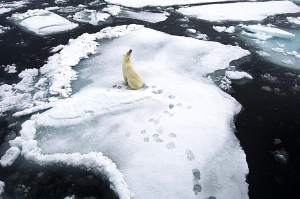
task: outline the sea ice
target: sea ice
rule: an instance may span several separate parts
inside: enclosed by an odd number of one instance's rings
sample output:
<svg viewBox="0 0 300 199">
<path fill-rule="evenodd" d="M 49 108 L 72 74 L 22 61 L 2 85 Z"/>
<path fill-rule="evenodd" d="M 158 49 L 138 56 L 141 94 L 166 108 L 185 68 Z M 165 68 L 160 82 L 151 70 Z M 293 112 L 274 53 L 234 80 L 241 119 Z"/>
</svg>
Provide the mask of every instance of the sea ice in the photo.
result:
<svg viewBox="0 0 300 199">
<path fill-rule="evenodd" d="M 287 19 L 290 23 L 294 23 L 295 24 L 300 25 L 300 17 L 287 17 Z"/>
<path fill-rule="evenodd" d="M 15 147 L 12 147 L 8 149 L 5 154 L 1 157 L 0 161 L 0 165 L 3 167 L 11 166 L 18 157 L 20 155 L 20 151 L 21 152 L 19 148 Z"/>
<path fill-rule="evenodd" d="M 127 10 L 123 10 L 120 14 L 121 17 L 131 18 L 140 20 L 145 21 L 152 23 L 156 23 L 161 21 L 165 21 L 168 17 L 167 18 L 166 13 L 155 13 L 143 11 L 137 12 L 135 12 Z"/>
<path fill-rule="evenodd" d="M 226 27 L 224 26 L 213 26 L 213 29 L 220 33 L 225 31 L 226 29 Z"/>
<path fill-rule="evenodd" d="M 49 11 L 45 10 L 42 10 L 36 9 L 34 10 L 29 10 L 25 13 L 21 14 L 18 13 L 11 16 L 10 19 L 14 21 L 15 24 L 27 30 L 39 35 L 47 35 L 70 30 L 75 28 L 79 25 L 75 23 L 73 23 L 62 17 Z"/>
<path fill-rule="evenodd" d="M 13 65 L 1 66 L 3 67 L 5 72 L 10 73 L 16 73 L 17 72 L 16 69 L 16 64 L 11 64 Z"/>
<path fill-rule="evenodd" d="M 263 51 L 256 51 L 256 53 L 262 57 L 269 57 L 270 55 L 270 54 Z"/>
<path fill-rule="evenodd" d="M 61 80 L 65 78 L 57 68 L 61 65 L 65 70 L 75 65 L 89 54 L 94 53 L 92 57 L 83 61 L 76 67 L 79 77 L 77 86 L 79 91 L 70 98 L 59 100 L 53 104 L 53 108 L 40 114 L 34 115 L 22 125 L 21 136 L 9 143 L 22 146 L 22 156 L 41 165 L 50 164 L 62 164 L 83 167 L 106 176 L 112 184 L 112 189 L 122 198 L 128 198 L 132 196 L 129 189 L 133 192 L 135 198 L 195 198 L 193 178 L 190 173 L 196 168 L 201 172 L 201 190 L 197 189 L 197 195 L 209 196 L 213 195 L 217 198 L 233 199 L 248 198 L 248 186 L 244 179 L 248 171 L 245 155 L 233 133 L 233 117 L 241 110 L 241 104 L 206 79 L 206 75 L 220 69 L 228 68 L 230 62 L 250 54 L 237 46 L 223 45 L 219 43 L 203 41 L 185 37 L 174 36 L 133 25 L 108 28 L 96 34 L 85 34 L 69 42 L 59 53 L 51 57 L 46 65 L 41 68 L 40 73 L 51 80 L 50 88 L 54 85 L 67 85 L 72 81 L 61 84 Z M 136 91 L 127 90 L 124 86 L 117 89 L 123 83 L 121 67 L 123 54 L 129 49 L 133 50 L 132 60 L 135 67 L 145 78 L 146 87 Z M 109 159 L 104 157 L 101 152 L 113 160 L 118 166 L 124 177 Z M 164 90 L 159 94 L 153 94 L 153 91 Z M 171 132 L 176 135 L 171 137 L 165 132 Z M 62 93 L 65 88 L 56 87 Z M 174 105 L 172 109 L 168 109 L 170 104 Z M 82 80 L 89 84 L 81 84 Z M 52 80 L 50 74 L 56 77 Z M 185 105 L 180 107 L 175 104 Z M 171 99 L 171 95 L 177 97 Z"/>
<path fill-rule="evenodd" d="M 225 74 L 227 78 L 231 79 L 236 80 L 244 78 L 253 79 L 253 77 L 249 74 L 243 71 L 226 71 Z"/>
<path fill-rule="evenodd" d="M 286 38 L 286 39 L 295 37 L 295 35 L 286 31 L 276 28 L 263 26 L 261 25 L 249 25 L 247 26 L 243 26 L 243 28 L 247 29 L 249 31 L 256 33 L 262 33 L 275 37 Z"/>
<path fill-rule="evenodd" d="M 177 10 L 184 15 L 194 16 L 200 19 L 211 21 L 223 21 L 227 20 L 234 21 L 243 21 L 262 20 L 272 15 L 290 13 L 295 13 L 300 12 L 300 8 L 295 4 L 289 1 L 271 1 L 267 2 L 245 2 L 222 4 L 216 4 L 196 6 L 181 8 Z"/>
<path fill-rule="evenodd" d="M 0 15 L 6 13 L 20 8 L 25 6 L 29 1 L 25 0 L 21 1 L 19 1 L 5 2 L 1 1 L 3 2 L 0 2 Z"/>
<path fill-rule="evenodd" d="M 73 19 L 79 22 L 89 23 L 93 25 L 97 25 L 101 22 L 105 22 L 110 16 L 110 14 L 101 12 L 97 12 L 96 10 L 91 10 L 85 9 L 85 10 L 75 13 L 75 16 L 74 14 Z"/>
<path fill-rule="evenodd" d="M 102 9 L 103 12 L 107 12 L 112 15 L 114 16 L 118 15 L 121 11 L 121 7 L 120 6 L 112 5 L 108 5 L 107 7 Z"/>
<path fill-rule="evenodd" d="M 0 24 L 0 34 L 7 32 L 9 29 L 10 31 L 10 27 L 1 26 Z"/>
<path fill-rule="evenodd" d="M 0 182 L 0 197 L 4 192 L 5 183 L 1 181 Z"/>
<path fill-rule="evenodd" d="M 139 8 L 147 6 L 163 6 L 182 5 L 190 4 L 209 3 L 215 2 L 232 1 L 236 1 L 234 0 L 142 0 L 144 1 L 138 0 L 129 0 L 125 1 L 119 0 L 104 0 L 109 3 L 114 4 L 120 5 L 128 7 Z"/>
</svg>

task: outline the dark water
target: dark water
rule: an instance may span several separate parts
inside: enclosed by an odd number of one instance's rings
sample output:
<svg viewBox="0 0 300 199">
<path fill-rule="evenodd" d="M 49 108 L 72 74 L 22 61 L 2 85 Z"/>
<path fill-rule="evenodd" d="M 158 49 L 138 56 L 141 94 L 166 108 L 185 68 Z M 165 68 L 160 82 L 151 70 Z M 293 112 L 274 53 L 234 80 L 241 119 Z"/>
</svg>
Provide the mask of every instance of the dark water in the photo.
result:
<svg viewBox="0 0 300 199">
<path fill-rule="evenodd" d="M 249 183 L 249 199 L 300 199 L 300 193 L 300 97 L 300 91 L 291 88 L 300 84 L 299 71 L 278 66 L 264 61 L 254 53 L 253 54 L 240 64 L 239 69 L 248 72 L 254 77 L 253 81 L 247 82 L 237 81 L 232 84 L 233 90 L 229 93 L 242 104 L 243 110 L 236 118 L 236 134 L 245 152 L 250 172 L 245 180 Z M 0 25 L 14 27 L 8 32 L 0 35 L 0 66 L 16 63 L 18 72 L 14 74 L 7 74 L 0 68 L 0 82 L 11 84 L 19 81 L 17 74 L 27 68 L 38 68 L 44 65 L 47 58 L 51 55 L 50 48 L 62 44 L 67 44 L 69 39 L 76 38 L 85 32 L 92 33 L 99 32 L 103 27 L 135 23 L 144 25 L 147 27 L 174 35 L 187 36 L 186 29 L 191 28 L 199 30 L 203 33 L 208 35 L 209 40 L 234 45 L 238 44 L 243 48 L 254 52 L 251 46 L 246 45 L 244 41 L 232 37 L 226 33 L 222 34 L 212 30 L 213 23 L 192 19 L 187 22 L 180 22 L 182 15 L 172 12 L 166 21 L 153 24 L 136 20 L 121 18 L 115 19 L 109 24 L 104 24 L 97 26 L 79 23 L 80 27 L 65 33 L 43 37 L 30 34 L 21 30 L 5 18 L 11 16 L 12 12 L 0 16 Z M 107 180 L 84 170 L 55 165 L 44 167 L 26 161 L 20 156 L 12 167 L 0 168 L 0 180 L 5 182 L 5 190 L 3 198 L 61 198 L 74 195 L 78 198 L 90 197 L 108 199 L 117 197 L 110 189 Z M 20 126 L 28 117 L 15 120 L 9 117 L 9 112 L 6 118 L 0 118 L 0 155 L 3 155 L 8 147 L 8 140 L 20 130 Z M 50 6 L 54 6 L 52 1 L 36 1 L 17 11 L 21 13 L 33 8 L 44 8 L 43 3 L 48 2 Z M 272 152 L 284 149 L 289 155 L 287 162 L 283 164 L 275 159 Z M 273 82 L 267 81 L 262 75 L 267 73 L 278 78 Z M 69 1 L 68 5 L 86 4 L 92 1 L 81 1 Z M 262 86 L 269 86 L 273 88 L 271 92 L 263 90 Z M 152 8 L 145 8 L 144 10 L 157 12 L 159 10 Z M 230 22 L 221 24 L 226 26 L 239 24 Z M 270 18 L 261 23 L 273 22 L 274 18 Z M 280 139 L 282 143 L 274 144 L 275 139 Z"/>
</svg>

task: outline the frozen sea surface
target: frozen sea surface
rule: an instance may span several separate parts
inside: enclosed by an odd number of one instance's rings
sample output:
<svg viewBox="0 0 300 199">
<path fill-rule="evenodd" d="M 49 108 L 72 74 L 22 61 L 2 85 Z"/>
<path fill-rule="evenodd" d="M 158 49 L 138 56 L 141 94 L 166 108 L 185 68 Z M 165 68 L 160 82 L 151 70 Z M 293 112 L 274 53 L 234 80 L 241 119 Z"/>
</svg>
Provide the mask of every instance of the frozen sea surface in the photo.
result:
<svg viewBox="0 0 300 199">
<path fill-rule="evenodd" d="M 199 41 L 195 39 L 170 35 L 146 28 L 141 28 L 117 38 L 97 40 L 100 44 L 95 55 L 75 66 L 79 73 L 79 78 L 72 86 L 79 92 L 64 100 L 60 100 L 53 104 L 53 108 L 41 114 L 36 115 L 22 125 L 21 137 L 16 138 L 11 144 L 22 148 L 22 154 L 28 159 L 43 165 L 56 163 L 67 164 L 100 170 L 111 181 L 113 190 L 122 198 L 129 198 L 127 186 L 136 198 L 197 198 L 197 196 L 235 199 L 248 198 L 248 185 L 245 181 L 245 176 L 248 172 L 245 155 L 233 133 L 234 128 L 233 117 L 241 110 L 241 105 L 233 98 L 206 79 L 206 75 L 218 69 L 224 69 L 228 67 L 230 62 L 250 54 L 249 52 L 236 46 L 223 45 L 216 42 Z M 121 71 L 122 57 L 129 49 L 133 50 L 132 61 L 137 70 L 143 75 L 146 85 L 138 91 L 130 91 L 122 84 L 123 80 Z M 103 157 L 101 153 L 113 160 L 124 177 Z M 122 30 L 126 32 L 123 26 L 110 29 L 106 31 Z M 104 159 L 98 163 L 95 158 Z M 90 36 L 85 34 L 86 39 Z"/>
</svg>

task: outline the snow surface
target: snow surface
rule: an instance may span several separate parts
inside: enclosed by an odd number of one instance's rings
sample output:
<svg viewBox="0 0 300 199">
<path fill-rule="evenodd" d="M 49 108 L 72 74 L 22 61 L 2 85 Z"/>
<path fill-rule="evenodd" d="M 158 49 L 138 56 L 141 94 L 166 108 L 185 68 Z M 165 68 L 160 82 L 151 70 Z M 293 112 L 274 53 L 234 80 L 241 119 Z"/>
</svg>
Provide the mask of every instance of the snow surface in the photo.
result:
<svg viewBox="0 0 300 199">
<path fill-rule="evenodd" d="M 221 2 L 228 1 L 232 1 L 230 0 L 142 0 L 144 1 L 138 0 L 125 0 L 127 1 L 119 0 L 104 0 L 107 2 L 113 4 L 121 5 L 127 7 L 139 8 L 147 6 L 162 6 L 181 5 L 191 4 L 206 3 Z M 236 0 L 231 0 L 234 1 Z"/>
<path fill-rule="evenodd" d="M 121 17 L 132 18 L 132 19 L 136 19 L 149 22 L 152 23 L 156 23 L 161 21 L 165 21 L 168 17 L 167 16 L 166 17 L 167 13 L 153 13 L 144 11 L 136 12 L 131 11 L 127 10 L 123 10 L 120 14 Z"/>
<path fill-rule="evenodd" d="M 227 78 L 231 79 L 236 80 L 244 78 L 253 79 L 253 77 L 249 74 L 243 71 L 226 71 L 225 74 Z"/>
<path fill-rule="evenodd" d="M 5 183 L 1 181 L 0 182 L 0 197 L 4 192 Z"/>
<path fill-rule="evenodd" d="M 12 15 L 10 19 L 14 21 L 15 24 L 27 30 L 39 35 L 47 35 L 70 30 L 75 28 L 79 25 L 75 23 L 73 23 L 62 17 L 49 11 L 45 10 L 36 9 L 34 10 L 29 10 L 25 13 L 19 14 L 20 13 L 14 14 Z"/>
<path fill-rule="evenodd" d="M 8 149 L 5 154 L 1 157 L 0 161 L 0 165 L 3 167 L 11 166 L 18 157 L 19 156 L 21 151 L 20 150 L 20 149 L 16 147 L 12 147 Z"/>
<path fill-rule="evenodd" d="M 89 23 L 93 25 L 97 25 L 100 23 L 98 22 L 103 22 L 107 20 L 110 16 L 110 14 L 101 12 L 95 10 L 91 10 L 85 9 L 85 10 L 75 13 L 75 15 L 73 17 L 74 20 L 80 22 Z"/>
<path fill-rule="evenodd" d="M 50 87 L 59 88 L 57 93 L 64 93 L 75 74 L 70 67 L 78 64 L 79 60 L 95 53 L 92 57 L 80 63 L 77 67 L 80 79 L 74 82 L 77 92 L 71 98 L 63 99 L 53 103 L 53 108 L 43 113 L 35 115 L 22 125 L 21 136 L 10 142 L 12 146 L 22 147 L 22 155 L 40 164 L 62 164 L 85 167 L 105 176 L 112 182 L 112 187 L 121 198 L 130 198 L 129 188 L 134 194 L 135 198 L 196 198 L 195 194 L 233 199 L 247 198 L 248 186 L 244 179 L 248 171 L 245 155 L 233 133 L 233 117 L 241 110 L 241 104 L 207 80 L 206 75 L 220 69 L 228 68 L 230 62 L 250 54 L 249 52 L 236 46 L 223 45 L 219 43 L 203 41 L 185 37 L 173 36 L 146 28 L 132 25 L 109 28 L 95 34 L 85 34 L 70 42 L 61 51 L 50 58 L 47 64 L 40 69 L 40 73 L 51 82 Z M 135 67 L 144 76 L 146 87 L 136 91 L 127 90 L 123 83 L 121 68 L 123 55 L 129 49 L 133 50 L 132 60 Z M 201 179 L 193 180 L 194 171 L 201 171 Z M 69 71 L 60 77 L 61 72 L 56 64 L 61 64 L 64 71 Z M 104 156 L 110 157 L 118 166 L 124 177 L 112 162 Z M 62 83 L 66 78 L 70 80 Z M 204 187 L 200 193 L 200 186 Z"/>
<path fill-rule="evenodd" d="M 245 21 L 258 20 L 262 20 L 272 15 L 288 13 L 295 13 L 300 12 L 300 8 L 295 4 L 289 1 L 272 1 L 268 2 L 245 2 L 222 4 L 215 4 L 209 5 L 195 6 L 183 8 L 178 9 L 179 12 L 185 15 L 197 17 L 199 19 L 210 21 L 228 21 L 226 20 L 235 21 Z"/>
</svg>

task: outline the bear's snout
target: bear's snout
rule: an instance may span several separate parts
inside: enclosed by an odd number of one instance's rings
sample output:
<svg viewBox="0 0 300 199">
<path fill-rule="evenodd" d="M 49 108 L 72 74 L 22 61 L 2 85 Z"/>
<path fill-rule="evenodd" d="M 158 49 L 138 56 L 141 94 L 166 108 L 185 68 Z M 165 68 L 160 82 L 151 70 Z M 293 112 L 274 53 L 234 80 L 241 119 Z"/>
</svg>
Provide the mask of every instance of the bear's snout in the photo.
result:
<svg viewBox="0 0 300 199">
<path fill-rule="evenodd" d="M 131 48 L 128 52 L 129 56 L 132 52 L 132 49 Z"/>
</svg>

